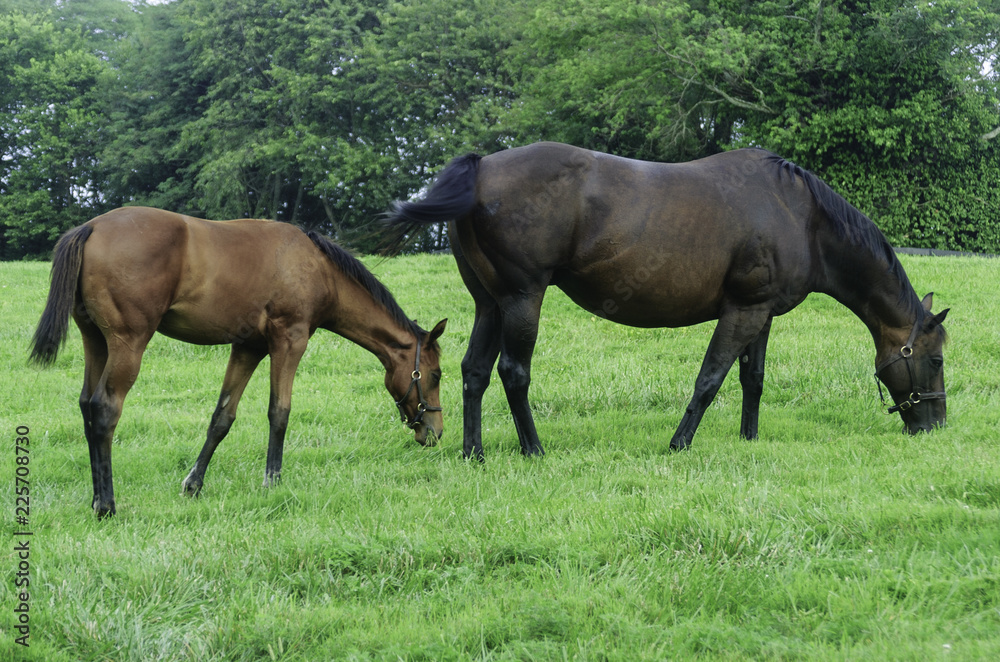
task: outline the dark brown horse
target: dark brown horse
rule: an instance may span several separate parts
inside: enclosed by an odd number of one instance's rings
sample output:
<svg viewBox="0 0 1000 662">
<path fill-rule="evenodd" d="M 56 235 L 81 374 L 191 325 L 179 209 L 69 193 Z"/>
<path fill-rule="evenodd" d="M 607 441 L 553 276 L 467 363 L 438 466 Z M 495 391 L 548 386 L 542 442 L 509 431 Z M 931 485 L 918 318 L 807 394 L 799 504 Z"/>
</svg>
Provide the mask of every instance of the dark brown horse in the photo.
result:
<svg viewBox="0 0 1000 662">
<path fill-rule="evenodd" d="M 386 369 L 385 384 L 418 442 L 433 445 L 444 429 L 438 395 L 439 347 L 436 341 L 445 328 L 444 319 L 429 334 L 409 319 L 386 289 L 359 261 L 325 238 L 287 224 L 260 220 L 206 221 L 151 208 L 130 207 L 112 211 L 66 233 L 55 246 L 49 299 L 33 339 L 32 360 L 51 364 L 66 337 L 70 314 L 80 328 L 84 345 L 85 377 L 80 402 L 90 454 L 94 493 L 92 505 L 98 516 L 115 513 L 111 458 L 112 441 L 126 395 L 137 378 L 143 353 L 154 332 L 195 344 L 231 344 L 232 349 L 221 392 L 201 453 L 182 487 L 187 494 L 198 494 L 213 452 L 230 429 L 247 382 L 264 356 L 270 355 L 269 439 L 264 485 L 272 485 L 280 479 L 283 445 L 290 409 L 293 377 L 313 331 L 322 327 L 343 336 L 375 354 Z"/>
<path fill-rule="evenodd" d="M 909 432 L 928 430 L 946 421 L 942 349 L 946 311 L 931 315 L 932 294 L 920 301 L 888 242 L 873 223 L 815 176 L 768 152 L 749 148 L 683 164 L 662 164 L 634 161 L 554 143 L 540 143 L 487 156 L 467 155 L 449 163 L 423 201 L 399 203 L 388 221 L 400 240 L 421 224 L 450 221 L 450 237 L 460 273 L 476 303 L 475 321 L 463 364 L 464 454 L 482 457 L 481 402 L 495 362 L 510 405 L 523 453 L 542 454 L 528 402 L 531 363 L 543 297 L 548 285 L 556 285 L 584 309 L 611 320 L 638 327 L 678 327 L 718 319 L 690 401 L 669 446 L 685 449 L 733 363 L 738 360 L 743 396 L 741 436 L 756 438 L 766 346 L 772 318 L 790 311 L 812 292 L 826 292 L 854 312 L 867 325 L 875 344 L 877 377 L 885 384 Z"/>
</svg>

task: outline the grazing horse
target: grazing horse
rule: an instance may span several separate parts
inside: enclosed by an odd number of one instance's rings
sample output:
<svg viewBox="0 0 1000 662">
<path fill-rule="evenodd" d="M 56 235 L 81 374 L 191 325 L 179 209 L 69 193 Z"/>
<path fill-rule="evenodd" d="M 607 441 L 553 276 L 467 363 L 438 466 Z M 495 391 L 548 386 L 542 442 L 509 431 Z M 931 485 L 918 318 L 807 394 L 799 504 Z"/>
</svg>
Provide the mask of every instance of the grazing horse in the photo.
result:
<svg viewBox="0 0 1000 662">
<path fill-rule="evenodd" d="M 318 327 L 337 333 L 375 354 L 386 369 L 385 384 L 418 442 L 433 445 L 444 429 L 438 394 L 440 349 L 436 341 L 446 326 L 444 319 L 428 334 L 407 317 L 387 289 L 357 260 L 325 238 L 284 223 L 259 220 L 207 221 L 152 208 L 130 207 L 109 212 L 65 233 L 55 248 L 48 301 L 34 336 L 31 359 L 40 364 L 52 363 L 66 337 L 71 314 L 82 334 L 86 372 L 80 402 L 90 454 L 94 493 L 92 505 L 98 517 L 115 513 L 111 458 L 112 441 L 126 395 L 138 376 L 142 354 L 155 331 L 194 344 L 231 344 L 231 352 L 218 404 L 211 419 L 205 444 L 183 486 L 185 494 L 198 494 L 213 452 L 230 429 L 247 382 L 264 356 L 270 355 L 269 439 L 264 485 L 280 481 L 283 445 L 289 416 L 293 378 L 308 341 Z"/>
<path fill-rule="evenodd" d="M 450 221 L 450 239 L 460 273 L 475 302 L 475 320 L 463 362 L 464 454 L 482 458 L 481 401 L 496 360 L 524 455 L 543 453 L 528 402 L 530 368 L 544 292 L 554 284 L 585 310 L 613 321 L 637 327 L 677 327 L 718 320 L 694 387 L 694 394 L 669 445 L 674 450 L 688 447 L 706 410 L 737 358 L 743 395 L 741 436 L 756 438 L 766 346 L 773 317 L 789 312 L 812 292 L 827 293 L 855 313 L 868 328 L 875 343 L 876 378 L 886 385 L 907 430 L 913 433 L 946 423 L 942 349 L 946 311 L 931 314 L 932 295 L 919 299 L 887 240 L 870 220 L 811 173 L 759 148 L 738 150 L 679 165 L 641 162 L 554 143 L 539 143 L 482 157 L 472 154 L 451 161 L 422 201 L 398 203 L 387 220 L 395 249 L 421 224 Z"/>
</svg>

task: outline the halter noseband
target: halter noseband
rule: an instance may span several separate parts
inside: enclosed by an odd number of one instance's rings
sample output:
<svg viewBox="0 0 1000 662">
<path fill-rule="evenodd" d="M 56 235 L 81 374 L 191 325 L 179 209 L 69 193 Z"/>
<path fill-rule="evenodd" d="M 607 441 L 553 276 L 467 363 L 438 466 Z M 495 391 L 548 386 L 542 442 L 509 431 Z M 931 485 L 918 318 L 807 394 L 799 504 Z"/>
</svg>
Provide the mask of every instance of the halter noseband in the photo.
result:
<svg viewBox="0 0 1000 662">
<path fill-rule="evenodd" d="M 415 367 L 411 375 L 411 381 L 409 386 L 404 394 L 396 403 L 398 409 L 401 417 L 401 421 L 411 429 L 415 429 L 422 421 L 424 413 L 430 411 L 442 411 L 442 407 L 437 407 L 429 405 L 423 395 L 421 383 L 421 373 L 419 368 L 420 362 L 421 346 L 420 339 L 417 337 L 417 343 L 415 363 Z M 403 404 L 409 396 L 415 385 L 418 398 L 417 412 L 413 419 L 408 421 L 404 409 Z"/>
<path fill-rule="evenodd" d="M 921 321 L 919 317 L 915 322 L 906 344 L 899 350 L 899 354 L 891 357 L 877 366 L 874 376 L 883 406 L 888 405 L 882 389 L 882 385 L 879 374 L 889 366 L 900 360 L 904 360 L 909 374 L 911 391 L 909 396 L 904 402 L 888 407 L 887 413 L 891 414 L 908 410 L 914 405 L 926 400 L 945 399 L 947 395 L 942 391 L 921 393 L 917 388 L 911 359 L 913 352 L 912 346 L 917 334 Z"/>
</svg>

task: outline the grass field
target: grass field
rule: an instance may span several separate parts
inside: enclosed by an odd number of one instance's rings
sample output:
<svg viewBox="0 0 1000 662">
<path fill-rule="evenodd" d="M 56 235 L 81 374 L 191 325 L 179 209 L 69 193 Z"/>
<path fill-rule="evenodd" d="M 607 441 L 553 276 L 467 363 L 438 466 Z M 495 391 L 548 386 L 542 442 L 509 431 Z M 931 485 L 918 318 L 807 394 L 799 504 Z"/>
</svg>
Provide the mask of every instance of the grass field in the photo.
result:
<svg viewBox="0 0 1000 662">
<path fill-rule="evenodd" d="M 740 391 L 734 370 L 704 419 L 690 452 L 670 454 L 666 446 L 687 402 L 713 325 L 673 330 L 636 330 L 595 319 L 552 289 L 545 303 L 531 396 L 546 457 L 523 459 L 497 378 L 484 401 L 485 466 L 461 461 L 461 360 L 472 322 L 472 303 L 449 256 L 416 256 L 369 264 L 424 327 L 450 317 L 443 345 L 445 437 L 435 449 L 420 448 L 400 424 L 376 359 L 348 341 L 322 331 L 313 339 L 297 376 L 281 486 L 262 489 L 266 444 L 267 372 L 261 369 L 251 382 L 232 433 L 218 449 L 199 499 L 180 496 L 180 485 L 198 453 L 220 386 L 228 349 L 196 347 L 157 336 L 151 344 L 117 432 L 114 463 L 118 516 L 98 522 L 91 512 L 90 464 L 77 405 L 83 354 L 76 329 L 53 369 L 27 366 L 26 350 L 47 293 L 47 264 L 0 264 L 0 378 L 5 551 L 2 556 L 0 660 L 590 660 L 735 659 L 1000 660 L 1000 261 L 974 258 L 902 258 L 919 294 L 935 290 L 935 309 L 951 307 L 946 363 L 949 427 L 929 435 L 905 436 L 899 418 L 881 413 L 872 377 L 874 349 L 864 325 L 836 302 L 817 294 L 773 325 L 758 442 L 739 441 Z M 14 494 L 17 426 L 30 427 L 30 648 L 16 645 L 18 558 Z"/>
</svg>

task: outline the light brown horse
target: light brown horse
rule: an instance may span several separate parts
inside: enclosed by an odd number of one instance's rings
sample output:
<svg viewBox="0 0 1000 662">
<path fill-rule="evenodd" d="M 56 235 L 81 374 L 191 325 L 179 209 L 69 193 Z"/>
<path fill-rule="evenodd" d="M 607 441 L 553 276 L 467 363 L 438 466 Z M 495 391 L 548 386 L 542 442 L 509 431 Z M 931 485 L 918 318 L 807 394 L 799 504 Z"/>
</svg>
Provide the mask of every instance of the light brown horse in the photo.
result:
<svg viewBox="0 0 1000 662">
<path fill-rule="evenodd" d="M 408 318 L 385 287 L 361 263 L 328 239 L 284 223 L 259 220 L 207 221 L 152 208 L 131 207 L 114 210 L 65 233 L 55 248 L 49 297 L 33 341 L 31 359 L 42 364 L 52 363 L 67 334 L 70 314 L 82 332 L 85 358 L 85 377 L 80 402 L 90 454 L 94 493 L 92 505 L 98 517 L 115 513 L 111 458 L 112 440 L 125 397 L 137 378 L 143 353 L 155 331 L 194 344 L 231 344 L 232 348 L 218 404 L 209 424 L 206 442 L 183 486 L 185 494 L 198 494 L 213 452 L 229 431 L 248 380 L 265 355 L 270 355 L 269 437 L 264 486 L 280 481 L 283 443 L 288 422 L 294 374 L 311 336 L 318 327 L 337 333 L 374 353 L 386 369 L 385 384 L 419 444 L 433 445 L 444 430 L 438 393 L 440 351 L 437 342 L 447 323 L 442 319 L 429 334 Z"/>
</svg>

